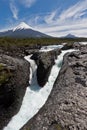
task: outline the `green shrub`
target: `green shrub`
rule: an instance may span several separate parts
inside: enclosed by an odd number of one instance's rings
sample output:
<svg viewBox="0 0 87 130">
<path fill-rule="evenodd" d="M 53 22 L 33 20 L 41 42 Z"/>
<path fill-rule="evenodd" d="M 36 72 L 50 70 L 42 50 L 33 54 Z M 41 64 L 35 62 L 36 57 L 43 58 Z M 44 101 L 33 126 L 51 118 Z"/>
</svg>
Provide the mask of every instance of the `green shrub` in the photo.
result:
<svg viewBox="0 0 87 130">
<path fill-rule="evenodd" d="M 76 39 L 68 38 L 13 38 L 7 37 L 4 37 L 0 38 L 0 47 L 8 47 L 6 48 L 15 46 L 20 47 L 25 46 L 26 47 L 27 46 L 44 45 L 56 44 L 60 44 L 64 42 L 65 44 L 65 42 L 69 43 L 69 45 L 73 43 L 74 42 L 87 41 L 87 38 L 74 38 Z"/>
</svg>

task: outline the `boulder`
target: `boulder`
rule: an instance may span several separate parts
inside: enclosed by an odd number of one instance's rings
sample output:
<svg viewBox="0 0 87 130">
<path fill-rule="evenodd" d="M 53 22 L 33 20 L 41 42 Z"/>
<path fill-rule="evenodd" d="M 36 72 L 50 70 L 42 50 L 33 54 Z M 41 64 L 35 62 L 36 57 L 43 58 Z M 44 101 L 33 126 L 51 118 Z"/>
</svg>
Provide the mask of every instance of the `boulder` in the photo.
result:
<svg viewBox="0 0 87 130">
<path fill-rule="evenodd" d="M 38 84 L 42 87 L 45 85 L 48 80 L 51 70 L 52 66 L 55 64 L 55 60 L 57 57 L 61 52 L 61 50 L 60 49 L 56 49 L 56 50 L 45 52 L 38 52 L 33 54 L 31 58 L 32 59 L 34 59 L 35 60 L 38 67 L 37 68 L 37 78 Z"/>
<path fill-rule="evenodd" d="M 75 49 L 81 49 L 81 47 L 85 45 L 82 45 L 81 44 L 78 42 L 72 42 L 68 43 L 65 43 L 63 47 L 62 46 L 62 50 Z"/>
<path fill-rule="evenodd" d="M 65 45 L 62 47 L 62 51 L 63 50 L 73 49 L 74 47 L 73 48 L 73 43 L 72 42 L 70 43 L 63 44 Z"/>
</svg>

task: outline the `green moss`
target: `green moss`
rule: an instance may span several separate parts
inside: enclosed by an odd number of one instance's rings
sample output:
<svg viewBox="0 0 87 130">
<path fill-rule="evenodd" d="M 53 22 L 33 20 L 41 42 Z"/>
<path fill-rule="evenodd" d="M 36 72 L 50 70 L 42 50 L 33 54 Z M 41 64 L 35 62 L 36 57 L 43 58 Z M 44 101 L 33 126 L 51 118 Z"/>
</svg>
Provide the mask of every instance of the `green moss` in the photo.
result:
<svg viewBox="0 0 87 130">
<path fill-rule="evenodd" d="M 0 63 L 0 70 L 1 72 L 4 68 L 3 64 Z"/>
<path fill-rule="evenodd" d="M 0 83 L 1 85 L 9 80 L 10 75 L 5 73 L 2 73 L 0 76 Z"/>
<path fill-rule="evenodd" d="M 60 124 L 56 124 L 55 126 L 56 130 L 67 130 L 67 129 L 62 127 Z"/>
<path fill-rule="evenodd" d="M 12 76 L 12 72 L 11 74 L 10 70 L 8 70 L 1 62 L 0 64 L 0 86 L 8 81 L 11 76 Z"/>
<path fill-rule="evenodd" d="M 57 123 L 56 128 L 58 130 L 63 130 L 61 126 L 58 124 Z"/>
</svg>

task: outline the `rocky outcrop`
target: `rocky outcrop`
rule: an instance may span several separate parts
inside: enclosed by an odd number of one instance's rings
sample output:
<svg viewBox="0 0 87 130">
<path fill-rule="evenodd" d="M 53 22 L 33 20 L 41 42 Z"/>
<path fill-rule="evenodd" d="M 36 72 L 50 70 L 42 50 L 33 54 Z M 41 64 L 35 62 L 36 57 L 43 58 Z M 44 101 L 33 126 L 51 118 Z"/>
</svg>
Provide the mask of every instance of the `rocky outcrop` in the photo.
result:
<svg viewBox="0 0 87 130">
<path fill-rule="evenodd" d="M 38 113 L 35 117 L 30 120 L 21 130 L 28 130 L 26 129 L 35 130 L 87 130 L 87 46 L 83 46 L 80 51 L 74 52 L 73 51 L 70 55 L 69 53 L 64 56 L 63 64 L 61 70 L 57 79 L 55 83 L 52 91 L 48 99 L 48 100 L 44 106 Z"/>
<path fill-rule="evenodd" d="M 64 43 L 63 48 L 62 46 L 62 50 L 75 49 L 80 49 L 81 47 L 80 43 L 78 42 L 71 42 L 67 43 Z"/>
<path fill-rule="evenodd" d="M 39 45 L 35 46 L 21 46 L 23 47 L 19 46 L 14 45 L 16 46 L 11 45 L 13 46 L 8 46 L 4 47 L 6 46 L 2 47 L 0 45 L 0 54 L 3 54 L 11 56 L 18 58 L 19 57 L 20 58 L 24 58 L 24 56 L 26 56 L 36 52 L 39 52 L 37 51 L 41 48 L 40 47 Z"/>
<path fill-rule="evenodd" d="M 62 50 L 65 50 L 74 48 L 73 45 L 73 43 L 71 42 L 69 43 L 65 43 L 63 47 L 62 46 Z"/>
<path fill-rule="evenodd" d="M 22 102 L 23 97 L 25 93 L 26 87 L 28 86 L 29 78 L 29 63 L 23 59 L 18 58 L 14 58 L 10 56 L 0 54 L 0 130 L 8 123 L 12 116 L 18 112 Z"/>
<path fill-rule="evenodd" d="M 48 80 L 51 70 L 52 66 L 55 64 L 55 60 L 57 57 L 61 52 L 61 50 L 60 49 L 56 49 L 56 50 L 45 52 L 38 52 L 33 54 L 31 58 L 32 59 L 34 59 L 35 60 L 38 67 L 37 68 L 37 78 L 38 84 L 42 87 L 45 85 Z"/>
</svg>

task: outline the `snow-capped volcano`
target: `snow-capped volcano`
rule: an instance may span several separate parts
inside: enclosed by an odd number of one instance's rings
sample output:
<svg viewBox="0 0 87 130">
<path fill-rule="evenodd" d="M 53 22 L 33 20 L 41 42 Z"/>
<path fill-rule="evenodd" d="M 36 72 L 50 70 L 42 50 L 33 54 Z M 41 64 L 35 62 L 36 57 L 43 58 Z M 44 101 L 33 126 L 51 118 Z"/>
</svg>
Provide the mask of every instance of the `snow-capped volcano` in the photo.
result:
<svg viewBox="0 0 87 130">
<path fill-rule="evenodd" d="M 25 29 L 32 29 L 32 27 L 27 24 L 23 22 L 22 21 L 19 25 L 13 28 L 13 31 Z"/>
<path fill-rule="evenodd" d="M 0 37 L 8 37 L 21 38 L 33 38 L 31 37 L 36 38 L 47 37 L 51 37 L 43 33 L 36 30 L 30 26 L 23 22 L 22 21 L 19 25 L 9 30 L 2 32 L 0 32 Z"/>
</svg>

